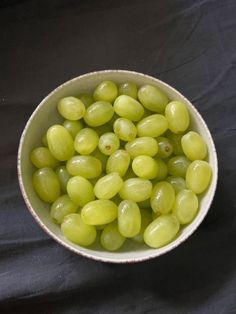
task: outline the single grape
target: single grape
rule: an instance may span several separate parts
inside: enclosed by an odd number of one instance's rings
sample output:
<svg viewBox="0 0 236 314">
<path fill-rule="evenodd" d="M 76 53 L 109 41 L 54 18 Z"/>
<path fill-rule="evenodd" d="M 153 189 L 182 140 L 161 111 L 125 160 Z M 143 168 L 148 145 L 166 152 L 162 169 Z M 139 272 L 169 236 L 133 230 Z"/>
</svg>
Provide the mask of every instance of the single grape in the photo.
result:
<svg viewBox="0 0 236 314">
<path fill-rule="evenodd" d="M 59 164 L 58 160 L 56 160 L 47 147 L 37 147 L 32 151 L 30 155 L 30 159 L 34 166 L 38 168 L 49 167 L 53 168 L 59 165 Z"/>
<path fill-rule="evenodd" d="M 68 195 L 62 195 L 52 204 L 50 212 L 51 217 L 53 218 L 56 223 L 61 224 L 63 220 L 64 217 L 69 214 L 74 213 L 77 211 L 77 205 L 72 202 Z"/>
<path fill-rule="evenodd" d="M 82 101 L 86 108 L 89 107 L 93 102 L 94 104 L 94 100 L 92 96 L 88 94 L 82 94 L 77 97 L 78 98 Z"/>
<path fill-rule="evenodd" d="M 94 187 L 94 191 L 95 195 L 98 199 L 110 199 L 116 195 L 120 190 L 123 184 L 123 181 L 119 174 L 115 172 L 114 172 L 104 176 L 98 180 Z"/>
<path fill-rule="evenodd" d="M 100 160 L 92 156 L 82 155 L 78 155 L 80 156 L 75 156 L 69 160 L 67 162 L 66 167 L 68 172 L 73 176 L 81 176 L 88 179 L 92 179 L 97 177 L 101 174 L 102 170 L 102 164 Z"/>
<path fill-rule="evenodd" d="M 83 129 L 83 122 L 81 120 L 77 121 L 74 121 L 66 120 L 63 122 L 63 126 L 65 127 L 72 137 L 74 139 L 78 132 Z"/>
<path fill-rule="evenodd" d="M 78 120 L 82 118 L 84 116 L 86 109 L 83 103 L 80 99 L 73 97 L 69 96 L 71 97 L 66 97 L 61 99 L 58 104 L 57 108 L 61 116 L 68 120 Z"/>
<path fill-rule="evenodd" d="M 116 134 L 112 133 L 113 132 L 109 132 L 104 134 L 99 138 L 99 141 L 98 145 L 99 149 L 102 153 L 106 155 L 110 155 L 114 153 L 115 151 L 119 149 L 120 143 L 119 139 Z"/>
<path fill-rule="evenodd" d="M 56 172 L 58 179 L 60 183 L 61 190 L 65 193 L 67 192 L 67 184 L 71 176 L 66 169 L 66 167 L 64 166 L 59 166 L 56 170 Z"/>
<path fill-rule="evenodd" d="M 137 87 L 135 83 L 129 82 L 128 82 L 121 84 L 119 87 L 119 95 L 127 95 L 135 99 L 137 99 Z"/>
<path fill-rule="evenodd" d="M 100 239 L 101 244 L 106 250 L 111 251 L 115 251 L 119 249 L 124 243 L 125 241 L 125 237 L 121 235 L 118 229 L 117 222 L 113 222 L 109 224 L 103 229 Z"/>
<path fill-rule="evenodd" d="M 190 121 L 190 119 L 188 111 L 185 105 L 185 104 L 182 103 L 178 101 L 171 101 L 166 107 L 165 111 L 165 115 L 167 119 L 169 127 L 169 128 L 172 132 L 177 134 L 186 131 L 189 125 Z"/>
<path fill-rule="evenodd" d="M 138 91 L 138 98 L 144 107 L 151 111 L 159 113 L 163 112 L 168 102 L 168 97 L 160 90 L 153 86 L 149 85 L 143 85 Z"/>
<path fill-rule="evenodd" d="M 101 161 L 102 167 L 102 171 L 105 171 L 106 169 L 108 158 L 108 156 L 103 154 L 98 148 L 98 147 L 90 154 L 94 157 Z"/>
<path fill-rule="evenodd" d="M 96 148 L 98 144 L 99 140 L 99 137 L 97 133 L 93 129 L 89 128 L 84 128 L 80 131 L 79 131 L 75 138 L 74 143 L 75 150 L 80 154 L 83 155 L 88 155 L 92 153 Z"/>
<path fill-rule="evenodd" d="M 98 85 L 94 91 L 93 96 L 93 98 L 97 101 L 101 101 L 114 102 L 118 94 L 118 90 L 117 87 L 114 82 L 110 81 L 103 81 Z"/>
<path fill-rule="evenodd" d="M 147 199 L 151 196 L 152 190 L 152 183 L 148 180 L 140 178 L 132 178 L 125 181 L 119 193 L 120 197 L 125 200 L 131 200 L 135 202 L 139 202 L 143 201 Z"/>
<path fill-rule="evenodd" d="M 190 161 L 197 160 L 201 160 L 205 158 L 207 154 L 207 146 L 205 142 L 202 137 L 197 132 L 191 131 L 190 131 L 183 136 L 181 140 L 182 148 L 184 152 L 184 153 Z"/>
<path fill-rule="evenodd" d="M 146 179 L 153 179 L 157 176 L 158 172 L 158 165 L 157 163 L 152 157 L 144 155 L 140 155 L 140 156 L 135 157 L 132 163 L 132 168 L 134 172 L 138 177 Z"/>
<path fill-rule="evenodd" d="M 80 176 L 75 176 L 71 178 L 70 178 L 67 184 L 67 192 L 71 200 L 77 205 L 82 207 L 91 201 L 92 201 L 96 198 L 95 197 L 92 184 L 86 179 Z"/>
<path fill-rule="evenodd" d="M 160 114 L 152 114 L 148 116 L 139 121 L 137 125 L 137 131 L 139 136 L 144 136 L 157 137 L 165 133 L 168 128 L 168 124 L 167 120 L 165 116 Z"/>
<path fill-rule="evenodd" d="M 134 201 L 128 200 L 124 200 L 119 204 L 118 209 L 118 227 L 119 231 L 124 237 L 128 237 L 128 238 L 136 236 L 140 231 L 141 227 L 141 217 L 140 210 L 138 206 Z"/>
<path fill-rule="evenodd" d="M 124 150 L 118 150 L 109 156 L 106 166 L 106 171 L 107 173 L 116 172 L 122 177 L 124 176 L 129 166 L 130 162 L 130 157 L 129 153 Z"/>
<path fill-rule="evenodd" d="M 167 164 L 168 164 L 168 170 L 171 175 L 179 177 L 178 176 L 185 178 L 187 169 L 191 162 L 184 156 L 176 156 L 170 159 L 169 160 Z"/>
<path fill-rule="evenodd" d="M 103 101 L 97 101 L 88 107 L 86 112 L 84 116 L 84 121 L 85 119 L 86 124 L 92 127 L 97 127 L 103 125 L 109 121 L 112 117 L 114 113 L 114 111 L 113 107 L 109 102 Z"/>
<path fill-rule="evenodd" d="M 156 182 L 160 181 L 164 180 L 167 176 L 168 172 L 168 168 L 166 164 L 162 159 L 158 158 L 155 157 L 155 160 L 158 166 L 158 173 L 156 177 L 153 181 L 154 183 L 158 183 Z"/>
<path fill-rule="evenodd" d="M 174 204 L 175 198 L 175 191 L 171 184 L 167 182 L 163 181 L 161 181 L 156 184 L 153 189 L 151 197 L 151 206 L 153 211 L 155 212 L 159 212 L 163 214 L 166 214 L 170 212 Z"/>
<path fill-rule="evenodd" d="M 173 147 L 169 139 L 165 137 L 159 137 L 155 140 L 157 140 L 158 146 L 158 152 L 157 156 L 161 158 L 166 158 L 170 156 L 173 152 Z"/>
<path fill-rule="evenodd" d="M 170 177 L 166 178 L 166 181 L 170 183 L 173 187 L 176 193 L 177 193 L 182 190 L 185 189 L 186 189 L 186 184 L 185 180 L 181 177 L 169 176 Z"/>
<path fill-rule="evenodd" d="M 126 151 L 129 153 L 132 159 L 140 155 L 146 155 L 152 157 L 156 155 L 158 151 L 158 145 L 155 139 L 151 137 L 139 137 L 130 142 L 128 142 L 125 146 Z"/>
<path fill-rule="evenodd" d="M 172 145 L 174 154 L 177 155 L 182 155 L 184 154 L 183 151 L 181 143 L 182 135 L 183 134 L 177 134 L 173 133 L 170 131 L 169 130 L 166 134 L 166 136 L 170 141 Z"/>
<path fill-rule="evenodd" d="M 143 237 L 145 229 L 146 229 L 148 225 L 152 222 L 152 218 L 151 213 L 149 210 L 144 209 L 140 209 L 141 217 L 141 227 L 139 232 L 135 237 L 134 235 L 133 240 L 139 243 L 143 243 L 144 241 Z"/>
<path fill-rule="evenodd" d="M 137 134 L 137 130 L 136 127 L 133 122 L 125 118 L 118 118 L 114 123 L 113 128 L 114 132 L 121 140 L 126 141 L 130 141 L 134 140 Z"/>
<path fill-rule="evenodd" d="M 208 162 L 200 160 L 197 160 L 192 162 L 189 166 L 187 170 L 186 177 L 186 186 L 196 194 L 200 194 L 206 190 L 210 183 L 212 175 L 212 172 L 211 167 Z"/>
<path fill-rule="evenodd" d="M 117 97 L 114 103 L 114 109 L 117 114 L 121 117 L 128 119 L 132 121 L 139 121 L 142 117 L 144 113 L 144 109 L 142 105 L 136 100 L 129 96 L 125 95 L 121 95 Z"/>
</svg>

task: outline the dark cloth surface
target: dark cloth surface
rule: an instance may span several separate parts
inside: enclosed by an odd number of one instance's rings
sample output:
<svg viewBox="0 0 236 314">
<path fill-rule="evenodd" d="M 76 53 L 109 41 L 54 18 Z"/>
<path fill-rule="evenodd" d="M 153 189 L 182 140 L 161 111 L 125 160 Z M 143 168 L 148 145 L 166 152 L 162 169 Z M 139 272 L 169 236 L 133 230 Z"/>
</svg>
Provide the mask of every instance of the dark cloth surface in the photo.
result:
<svg viewBox="0 0 236 314">
<path fill-rule="evenodd" d="M 236 142 L 236 0 L 175 0 L 106 0 L 0 1 L 0 203 L 0 313 L 89 313 L 210 313 L 214 314 L 236 313 L 236 199 L 235 186 Z M 42 98 L 61 83 L 86 72 L 104 69 L 128 69 L 150 74 L 172 85 L 189 98 L 202 114 L 212 133 L 217 149 L 219 161 L 219 180 L 216 195 L 208 215 L 197 231 L 184 243 L 172 252 L 147 262 L 127 265 L 114 265 L 97 262 L 75 255 L 59 245 L 40 229 L 28 211 L 19 190 L 16 169 L 17 148 L 22 130 L 28 118 Z"/>
</svg>

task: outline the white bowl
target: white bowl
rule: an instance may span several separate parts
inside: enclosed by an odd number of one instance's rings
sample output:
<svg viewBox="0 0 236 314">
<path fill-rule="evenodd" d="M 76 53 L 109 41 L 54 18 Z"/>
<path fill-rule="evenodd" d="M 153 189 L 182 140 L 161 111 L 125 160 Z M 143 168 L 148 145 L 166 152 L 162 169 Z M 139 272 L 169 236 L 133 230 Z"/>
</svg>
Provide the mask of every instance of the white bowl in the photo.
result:
<svg viewBox="0 0 236 314">
<path fill-rule="evenodd" d="M 28 121 L 25 127 L 21 137 L 18 154 L 18 174 L 20 186 L 24 199 L 29 210 L 40 226 L 53 238 L 59 243 L 70 250 L 76 253 L 92 259 L 105 262 L 120 263 L 138 262 L 157 257 L 175 248 L 189 237 L 198 227 L 208 212 L 216 190 L 218 170 L 216 150 L 209 129 L 201 116 L 194 106 L 182 95 L 169 85 L 157 79 L 147 75 L 130 71 L 116 70 L 108 70 L 104 71 L 92 72 L 75 78 L 61 85 L 48 95 L 37 107 Z M 191 118 L 191 128 L 200 133 L 206 141 L 208 148 L 208 159 L 213 171 L 213 175 L 211 183 L 207 191 L 201 198 L 199 211 L 193 222 L 181 230 L 177 238 L 169 244 L 159 249 L 153 249 L 148 247 L 144 244 L 137 244 L 132 241 L 127 241 L 120 251 L 116 252 L 109 252 L 102 249 L 98 242 L 88 248 L 82 247 L 71 242 L 64 237 L 60 230 L 59 226 L 52 222 L 49 212 L 49 205 L 41 201 L 34 192 L 32 185 L 32 175 L 34 168 L 30 162 L 29 155 L 33 148 L 41 145 L 41 138 L 45 133 L 49 126 L 62 120 L 58 114 L 56 108 L 57 103 L 60 98 L 71 95 L 78 95 L 78 94 L 92 91 L 102 80 L 112 80 L 118 84 L 129 81 L 133 82 L 140 86 L 144 84 L 150 84 L 161 89 L 167 94 L 170 99 L 183 101 L 188 108 Z"/>
</svg>

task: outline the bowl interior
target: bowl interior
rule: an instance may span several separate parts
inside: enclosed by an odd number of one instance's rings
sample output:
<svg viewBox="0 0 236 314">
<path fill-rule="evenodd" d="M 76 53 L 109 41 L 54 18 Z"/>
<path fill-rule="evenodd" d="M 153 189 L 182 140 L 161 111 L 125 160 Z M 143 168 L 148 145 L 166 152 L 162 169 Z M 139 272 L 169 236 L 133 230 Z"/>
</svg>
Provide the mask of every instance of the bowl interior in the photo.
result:
<svg viewBox="0 0 236 314">
<path fill-rule="evenodd" d="M 109 262 L 136 262 L 152 258 L 160 255 L 174 248 L 186 239 L 199 225 L 205 216 L 209 208 L 215 193 L 217 178 L 217 157 L 213 141 L 207 126 L 198 112 L 186 98 L 170 86 L 156 79 L 146 75 L 134 72 L 115 70 L 110 70 L 91 73 L 78 77 L 67 82 L 57 88 L 42 101 L 31 116 L 23 132 L 19 148 L 18 159 L 18 169 L 20 185 L 27 206 L 34 217 L 41 227 L 60 243 L 75 252 L 94 259 Z M 41 145 L 41 138 L 52 124 L 63 121 L 57 112 L 56 107 L 59 99 L 66 96 L 76 96 L 83 93 L 92 91 L 102 80 L 112 80 L 118 84 L 129 81 L 135 82 L 138 86 L 145 84 L 150 84 L 162 89 L 168 96 L 171 100 L 179 100 L 186 104 L 190 113 L 191 121 L 191 128 L 201 134 L 204 138 L 208 147 L 208 161 L 211 165 L 213 171 L 213 175 L 210 187 L 207 191 L 201 198 L 199 211 L 193 222 L 181 230 L 180 234 L 174 241 L 162 248 L 158 249 L 149 248 L 145 245 L 136 244 L 134 241 L 127 241 L 120 251 L 114 253 L 105 251 L 98 242 L 89 248 L 81 247 L 67 240 L 61 233 L 59 226 L 52 222 L 49 213 L 49 206 L 38 198 L 33 189 L 32 184 L 32 176 L 34 169 L 30 161 L 29 156 L 33 148 Z"/>
</svg>

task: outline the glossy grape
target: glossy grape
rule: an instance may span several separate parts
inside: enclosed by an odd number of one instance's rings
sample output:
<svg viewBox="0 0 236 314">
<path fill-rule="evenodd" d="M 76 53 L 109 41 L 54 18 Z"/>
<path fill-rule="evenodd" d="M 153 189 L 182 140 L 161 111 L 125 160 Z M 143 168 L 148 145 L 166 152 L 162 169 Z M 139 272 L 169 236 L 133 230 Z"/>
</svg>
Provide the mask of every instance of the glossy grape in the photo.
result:
<svg viewBox="0 0 236 314">
<path fill-rule="evenodd" d="M 135 157 L 132 163 L 132 168 L 134 172 L 138 177 L 146 179 L 154 179 L 157 175 L 159 170 L 157 162 L 151 157 L 149 156 L 144 155 L 140 155 L 140 156 Z"/>
<path fill-rule="evenodd" d="M 137 99 L 137 90 L 138 92 L 137 85 L 135 83 L 129 82 L 128 82 L 121 84 L 119 87 L 119 95 L 127 95 L 135 99 Z"/>
<path fill-rule="evenodd" d="M 200 194 L 204 192 L 206 190 L 210 183 L 212 175 L 212 171 L 211 167 L 208 162 L 200 160 L 197 160 L 192 162 L 189 166 L 187 170 L 186 177 L 186 186 L 196 194 Z"/>
<path fill-rule="evenodd" d="M 94 187 L 94 191 L 95 195 L 98 199 L 110 199 L 116 195 L 120 190 L 123 184 L 123 181 L 118 173 L 114 172 L 111 173 L 104 176 L 98 180 Z"/>
<path fill-rule="evenodd" d="M 55 222 L 61 224 L 63 220 L 64 217 L 69 214 L 74 213 L 77 211 L 77 205 L 72 202 L 68 195 L 62 195 L 52 204 L 50 212 L 51 217 L 53 218 Z"/>
<path fill-rule="evenodd" d="M 96 198 L 95 197 L 92 184 L 86 179 L 80 176 L 75 176 L 71 178 L 70 178 L 67 184 L 67 191 L 70 198 L 75 204 L 81 207 L 82 207 L 91 201 L 92 201 Z"/>
<path fill-rule="evenodd" d="M 166 117 L 160 114 L 153 114 L 144 118 L 140 121 L 138 122 L 137 127 L 137 131 L 139 136 L 144 136 L 157 137 L 161 135 L 166 131 L 168 127 L 168 123 Z"/>
<path fill-rule="evenodd" d="M 110 155 L 114 153 L 115 151 L 119 149 L 120 145 L 120 143 L 119 139 L 116 134 L 112 133 L 113 132 L 109 132 L 104 134 L 99 138 L 99 142 L 98 145 L 99 149 L 102 153 L 106 155 Z"/>
<path fill-rule="evenodd" d="M 130 141 L 134 140 L 137 134 L 137 130 L 136 127 L 133 122 L 125 118 L 118 118 L 114 123 L 113 128 L 114 132 L 121 140 L 126 141 Z"/>
<path fill-rule="evenodd" d="M 125 95 L 121 95 L 117 97 L 114 103 L 114 109 L 117 114 L 121 117 L 128 119 L 132 121 L 139 121 L 142 117 L 144 113 L 144 109 L 142 105 L 136 100 L 129 96 Z"/>
<path fill-rule="evenodd" d="M 88 94 L 82 94 L 77 97 L 78 98 L 82 101 L 86 108 L 89 107 L 93 102 L 94 104 L 94 100 L 92 96 Z"/>
<path fill-rule="evenodd" d="M 134 158 L 140 155 L 146 155 L 152 157 L 156 155 L 158 151 L 158 145 L 155 139 L 151 137 L 139 137 L 130 142 L 128 142 L 125 146 L 125 148 L 132 158 Z"/>
<path fill-rule="evenodd" d="M 132 178 L 125 181 L 119 193 L 120 197 L 125 200 L 132 200 L 135 202 L 139 202 L 143 201 L 147 199 L 151 196 L 152 190 L 152 183 L 148 180 L 140 178 Z"/>
<path fill-rule="evenodd" d="M 97 127 L 103 125 L 109 121 L 112 117 L 114 113 L 114 111 L 113 107 L 109 102 L 101 101 L 97 101 L 88 107 L 84 117 L 86 124 L 92 127 Z"/>
<path fill-rule="evenodd" d="M 169 139 L 165 137 L 159 137 L 155 140 L 157 140 L 158 146 L 158 152 L 157 156 L 161 158 L 166 158 L 170 156 L 173 152 L 173 147 Z"/>
<path fill-rule="evenodd" d="M 191 131 L 190 131 L 183 136 L 181 140 L 182 148 L 184 152 L 184 153 L 190 161 L 196 160 L 200 160 L 205 158 L 207 154 L 207 147 L 205 142 L 202 137 L 197 132 Z"/>
<path fill-rule="evenodd" d="M 75 150 L 80 154 L 83 155 L 88 155 L 92 153 L 96 148 L 98 144 L 99 140 L 99 137 L 97 133 L 93 129 L 89 128 L 84 128 L 80 131 L 79 131 L 75 138 L 74 143 Z"/>
<path fill-rule="evenodd" d="M 174 204 L 175 198 L 175 191 L 171 184 L 167 182 L 163 181 L 161 181 L 156 184 L 153 189 L 151 197 L 151 206 L 153 211 L 155 212 L 159 212 L 163 214 L 166 214 L 170 212 Z"/>
<path fill-rule="evenodd" d="M 178 156 L 171 158 L 168 162 L 168 170 L 171 175 L 179 177 L 178 176 L 185 178 L 186 173 L 187 169 L 191 162 L 192 161 L 188 160 L 185 156 Z"/>
<path fill-rule="evenodd" d="M 119 204 L 118 209 L 118 227 L 119 231 L 123 236 L 128 238 L 136 236 L 140 231 L 141 227 L 141 217 L 140 210 L 137 204 L 134 202 L 130 200 L 124 200 Z"/>
<path fill-rule="evenodd" d="M 110 81 L 103 81 L 98 85 L 94 91 L 93 96 L 93 98 L 97 101 L 105 101 L 110 102 L 112 103 L 116 98 L 118 94 L 118 90 L 117 87 L 114 82 Z"/>
<path fill-rule="evenodd" d="M 139 89 L 138 93 L 138 97 L 139 101 L 143 104 L 144 107 L 151 111 L 159 113 L 163 112 L 168 102 L 168 97 L 160 90 L 153 86 L 149 85 L 144 85 Z"/>
<path fill-rule="evenodd" d="M 78 120 L 82 118 L 84 116 L 86 109 L 83 103 L 80 99 L 73 97 L 64 97 L 66 98 L 62 98 L 59 102 L 57 108 L 62 117 L 66 118 L 65 119 L 73 121 L 74 120 Z"/>
<path fill-rule="evenodd" d="M 56 172 L 58 179 L 60 183 L 61 190 L 65 193 L 67 192 L 67 184 L 71 176 L 66 169 L 66 167 L 64 166 L 59 166 L 56 170 Z"/>
<path fill-rule="evenodd" d="M 82 155 L 77 155 L 79 156 L 75 156 L 69 160 L 68 161 L 66 165 L 67 170 L 71 175 L 76 176 L 81 176 L 88 179 L 92 179 L 97 177 L 101 174 L 102 170 L 102 164 L 100 160 L 92 156 Z"/>
<path fill-rule="evenodd" d="M 128 152 L 124 150 L 117 150 L 111 155 L 109 157 L 107 161 L 106 167 L 106 171 L 107 173 L 116 172 L 122 177 L 124 176 L 129 166 L 130 162 L 130 156 Z"/>
<path fill-rule="evenodd" d="M 81 129 L 82 131 L 83 126 L 83 122 L 81 120 L 77 121 L 74 121 L 66 120 L 63 122 L 63 126 L 65 127 L 72 137 L 74 139 L 77 134 Z"/>
<path fill-rule="evenodd" d="M 101 244 L 106 250 L 111 251 L 115 251 L 119 249 L 124 243 L 125 241 L 125 237 L 121 235 L 118 229 L 117 222 L 113 222 L 109 224 L 103 229 L 103 230 L 101 234 L 100 241 Z"/>
<path fill-rule="evenodd" d="M 59 164 L 58 160 L 56 160 L 47 147 L 37 147 L 31 152 L 30 157 L 31 161 L 34 165 L 34 166 L 38 168 L 49 167 L 53 168 L 59 165 Z"/>
<path fill-rule="evenodd" d="M 166 181 L 170 183 L 173 187 L 176 193 L 177 193 L 182 190 L 185 189 L 186 189 L 186 184 L 185 180 L 181 177 L 169 176 L 170 177 L 166 178 Z"/>
<path fill-rule="evenodd" d="M 182 155 L 184 154 L 183 151 L 181 143 L 182 135 L 183 134 L 176 134 L 170 131 L 169 130 L 166 134 L 166 136 L 170 141 L 172 145 L 174 154 L 177 155 Z"/>
<path fill-rule="evenodd" d="M 180 133 L 184 132 L 188 128 L 190 121 L 190 119 L 188 111 L 185 105 L 182 103 L 178 101 L 171 101 L 166 107 L 165 111 L 165 115 L 167 119 L 169 127 L 169 128 L 172 132 L 177 134 Z"/>
</svg>

